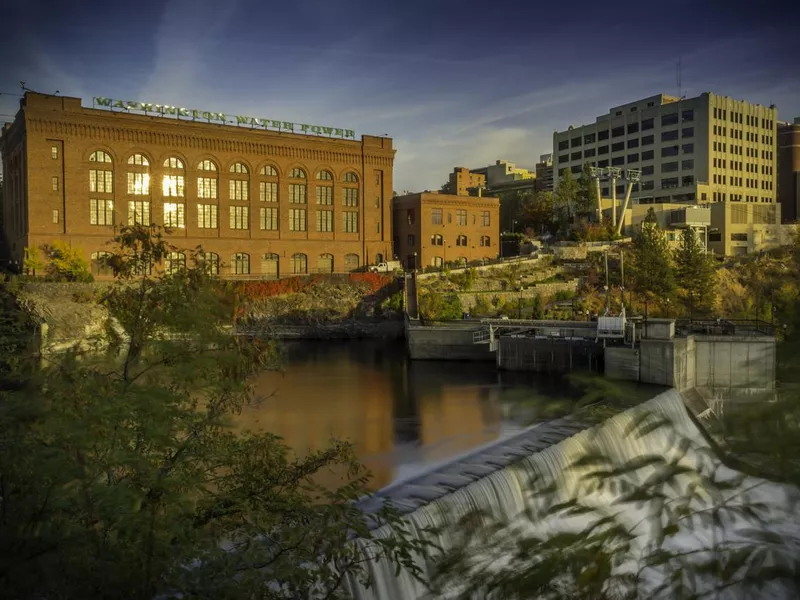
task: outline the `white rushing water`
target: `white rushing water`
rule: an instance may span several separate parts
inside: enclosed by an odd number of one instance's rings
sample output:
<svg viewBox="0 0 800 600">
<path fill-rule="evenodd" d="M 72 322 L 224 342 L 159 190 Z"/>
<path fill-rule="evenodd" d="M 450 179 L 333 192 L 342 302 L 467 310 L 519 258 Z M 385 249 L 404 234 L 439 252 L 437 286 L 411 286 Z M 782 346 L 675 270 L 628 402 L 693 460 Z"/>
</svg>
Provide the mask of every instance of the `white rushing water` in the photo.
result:
<svg viewBox="0 0 800 600">
<path fill-rule="evenodd" d="M 715 472 L 716 481 L 738 481 L 740 475 L 721 464 L 713 455 L 706 440 L 689 416 L 678 393 L 670 390 L 635 408 L 613 417 L 597 427 L 577 434 L 420 507 L 404 517 L 417 536 L 426 528 L 455 523 L 475 510 L 483 510 L 497 518 L 507 519 L 510 524 L 503 535 L 512 536 L 534 533 L 539 535 L 580 528 L 588 524 L 587 517 L 576 518 L 552 517 L 533 521 L 525 515 L 527 509 L 534 509 L 536 501 L 531 495 L 531 475 L 558 482 L 559 495 L 562 500 L 578 497 L 601 514 L 619 511 L 618 495 L 607 488 L 588 490 L 581 470 L 571 467 L 577 458 L 599 450 L 619 466 L 637 457 L 657 455 L 670 459 L 681 455 L 680 464 L 691 467 L 692 472 L 681 476 L 679 488 L 697 478 L 697 474 Z M 800 534 L 793 503 L 796 490 L 754 478 L 742 478 L 737 489 L 724 492 L 724 499 L 716 500 L 731 505 L 762 502 L 768 506 L 766 528 L 797 540 Z M 396 576 L 396 566 L 383 559 L 372 560 L 369 566 L 373 581 L 369 590 L 355 580 L 348 580 L 348 590 L 355 600 L 410 600 L 426 597 L 428 589 L 404 570 Z M 668 538 L 663 547 L 674 550 L 719 547 L 720 542 L 740 539 L 740 529 L 748 525 L 742 520 L 728 516 L 723 523 L 681 528 L 677 534 Z M 631 559 L 616 568 L 621 572 L 631 572 L 648 552 L 653 533 L 647 519 L 647 508 L 626 504 L 619 520 L 637 534 Z M 673 424 L 673 428 L 658 428 L 641 437 L 630 433 L 632 425 L 645 414 L 655 418 L 667 419 Z M 639 596 L 648 595 L 667 575 L 662 571 L 652 570 L 639 582 Z M 433 541 L 445 550 L 452 548 L 458 539 L 451 527 L 445 529 Z M 782 587 L 762 588 L 760 597 L 792 598 Z M 501 566 L 504 558 L 483 556 L 481 548 L 474 548 L 474 559 Z M 433 574 L 434 564 L 431 558 L 418 557 L 417 563 L 426 575 Z M 676 446 L 676 436 L 691 442 L 691 450 L 681 452 Z M 717 598 L 739 598 L 742 594 L 735 588 L 729 588 Z M 643 469 L 638 477 L 646 477 L 655 470 Z M 389 534 L 384 528 L 374 532 L 380 537 Z M 358 542 L 368 554 L 371 548 L 363 542 Z M 787 547 L 779 547 L 777 553 L 787 552 Z M 796 546 L 789 552 L 798 553 Z"/>
</svg>

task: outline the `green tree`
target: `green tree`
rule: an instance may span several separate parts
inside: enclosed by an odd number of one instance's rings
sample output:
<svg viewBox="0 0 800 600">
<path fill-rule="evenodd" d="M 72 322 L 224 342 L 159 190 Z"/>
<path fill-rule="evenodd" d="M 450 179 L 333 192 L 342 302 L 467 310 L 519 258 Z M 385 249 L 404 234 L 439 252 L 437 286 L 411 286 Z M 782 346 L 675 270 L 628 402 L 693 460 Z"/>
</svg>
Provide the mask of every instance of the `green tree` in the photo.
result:
<svg viewBox="0 0 800 600">
<path fill-rule="evenodd" d="M 542 299 L 540 294 L 536 294 L 533 299 L 532 304 L 531 318 L 535 320 L 540 320 L 544 318 L 544 309 Z"/>
<path fill-rule="evenodd" d="M 632 270 L 633 287 L 643 296 L 653 295 L 663 299 L 669 299 L 675 292 L 675 282 L 669 247 L 667 239 L 655 220 L 655 213 L 651 208 L 643 222 L 641 230 L 634 238 L 632 256 L 633 261 Z"/>
<path fill-rule="evenodd" d="M 463 315 L 463 309 L 460 299 L 457 294 L 444 294 L 433 291 L 420 294 L 419 303 L 419 310 L 423 319 L 434 320 L 450 320 L 461 319 Z"/>
<path fill-rule="evenodd" d="M 555 199 L 553 192 L 547 191 L 539 191 L 534 194 L 528 195 L 522 200 L 520 218 L 524 226 L 529 227 L 534 233 L 538 235 L 555 232 L 554 223 Z"/>
<path fill-rule="evenodd" d="M 704 249 L 694 230 L 687 227 L 682 233 L 680 245 L 674 252 L 677 280 L 683 291 L 682 296 L 689 314 L 693 314 L 697 311 L 707 313 L 713 310 L 716 299 L 716 273 L 713 259 Z"/>
<path fill-rule="evenodd" d="M 0 596 L 11 598 L 125 598 L 149 600 L 161 594 L 182 593 L 184 598 L 291 598 L 342 597 L 341 582 L 347 574 L 366 579 L 365 558 L 348 540 L 354 535 L 370 538 L 365 516 L 351 502 L 364 493 L 367 476 L 347 444 L 339 443 L 295 460 L 280 439 L 268 433 L 235 432 L 231 419 L 255 398 L 250 382 L 257 371 L 276 366 L 278 351 L 274 343 L 229 335 L 233 307 L 232 288 L 208 278 L 201 265 L 200 249 L 187 252 L 187 269 L 155 278 L 140 266 L 159 263 L 173 249 L 154 228 L 123 228 L 116 240 L 119 247 L 108 261 L 118 278 L 102 301 L 125 332 L 106 356 L 70 354 L 41 368 L 19 389 L 0 397 Z M 377 550 L 414 571 L 407 550 L 415 545 L 399 534 L 375 542 Z M 327 489 L 313 479 L 321 470 L 338 469 L 345 481 L 338 489 Z M 390 511 L 382 511 L 377 522 L 395 519 Z"/>
<path fill-rule="evenodd" d="M 585 163 L 578 181 L 578 188 L 576 200 L 576 213 L 582 215 L 590 215 L 595 214 L 598 204 L 598 196 L 595 181 L 591 176 L 589 163 Z"/>
<path fill-rule="evenodd" d="M 568 168 L 561 171 L 557 185 L 554 193 L 555 199 L 555 207 L 560 226 L 566 225 L 575 212 L 578 203 L 579 189 L 579 185 Z"/>
<path fill-rule="evenodd" d="M 33 247 L 25 248 L 23 267 L 24 272 L 31 275 L 44 274 L 47 266 L 38 247 Z"/>
<path fill-rule="evenodd" d="M 92 277 L 87 263 L 79 249 L 72 246 L 65 242 L 58 240 L 45 248 L 47 259 L 48 259 L 47 268 L 48 277 L 55 280 L 64 281 L 91 281 Z"/>
</svg>

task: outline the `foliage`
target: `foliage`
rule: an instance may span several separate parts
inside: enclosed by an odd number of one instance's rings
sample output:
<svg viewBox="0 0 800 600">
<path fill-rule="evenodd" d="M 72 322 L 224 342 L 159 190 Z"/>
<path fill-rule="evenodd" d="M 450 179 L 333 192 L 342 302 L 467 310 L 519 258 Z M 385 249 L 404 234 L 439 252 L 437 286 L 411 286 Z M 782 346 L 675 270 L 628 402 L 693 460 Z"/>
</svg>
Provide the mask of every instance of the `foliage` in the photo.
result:
<svg viewBox="0 0 800 600">
<path fill-rule="evenodd" d="M 561 224 L 566 224 L 575 213 L 576 208 L 578 204 L 579 186 L 569 169 L 565 169 L 561 171 L 555 191 L 555 205 L 556 213 Z"/>
<path fill-rule="evenodd" d="M 495 310 L 487 298 L 485 294 L 476 294 L 475 302 L 470 311 L 470 313 L 475 316 L 488 316 L 494 314 Z"/>
<path fill-rule="evenodd" d="M 38 247 L 33 246 L 25 248 L 25 251 L 23 265 L 23 272 L 34 276 L 38 274 L 44 274 L 47 267 L 47 265 Z"/>
<path fill-rule="evenodd" d="M 46 267 L 48 278 L 57 281 L 78 281 L 83 282 L 92 281 L 93 279 L 86 261 L 83 257 L 81 251 L 65 242 L 58 240 L 45 247 L 45 253 L 48 261 Z"/>
<path fill-rule="evenodd" d="M 367 272 L 363 273 L 352 273 L 348 275 L 349 280 L 354 282 L 367 284 L 370 293 L 375 294 L 394 281 L 394 276 L 379 273 Z"/>
<path fill-rule="evenodd" d="M 182 593 L 184 598 L 295 598 L 340 597 L 343 575 L 366 578 L 365 558 L 348 540 L 352 534 L 369 537 L 366 519 L 350 502 L 364 493 L 367 474 L 355 461 L 349 444 L 339 443 L 295 460 L 280 439 L 268 433 L 234 432 L 230 419 L 255 400 L 250 377 L 262 369 L 277 367 L 278 349 L 272 342 L 229 335 L 226 330 L 234 301 L 231 288 L 208 277 L 196 248 L 183 271 L 153 277 L 141 266 L 156 263 L 174 248 L 165 242 L 157 228 L 123 227 L 115 241 L 118 246 L 108 261 L 118 279 L 102 300 L 127 335 L 105 356 L 69 354 L 28 377 L 22 389 L 4 395 L 0 404 L 0 587 L 5 598 L 129 598 L 150 600 L 158 595 Z M 398 528 L 396 536 L 376 541 L 378 551 L 416 572 L 408 557 L 415 545 Z M 314 482 L 314 475 L 335 468 L 345 477 L 339 489 L 326 489 Z M 389 508 L 378 515 L 378 522 L 397 523 Z"/>
<path fill-rule="evenodd" d="M 578 179 L 578 188 L 576 198 L 576 213 L 580 215 L 586 215 L 596 213 L 598 205 L 598 198 L 597 187 L 594 180 L 591 176 L 589 163 L 584 163 L 583 169 Z"/>
<path fill-rule="evenodd" d="M 395 292 L 383 300 L 380 305 L 382 312 L 389 312 L 402 313 L 404 306 L 404 295 L 402 290 Z"/>
<path fill-rule="evenodd" d="M 463 309 L 460 299 L 457 294 L 442 294 L 431 291 L 432 292 L 421 293 L 419 297 L 419 311 L 422 318 L 429 320 L 450 320 L 461 319 L 463 315 Z"/>
<path fill-rule="evenodd" d="M 544 311 L 543 304 L 541 296 L 538 294 L 533 298 L 532 305 L 531 318 L 535 320 L 540 320 L 544 318 Z"/>
<path fill-rule="evenodd" d="M 682 296 L 690 315 L 696 312 L 707 313 L 714 308 L 716 297 L 716 275 L 713 257 L 706 253 L 693 229 L 687 227 L 683 232 L 680 245 L 674 252 L 674 258 L 678 280 L 683 292 Z"/>
<path fill-rule="evenodd" d="M 534 194 L 527 195 L 521 202 L 520 213 L 520 217 L 524 226 L 531 229 L 537 235 L 541 235 L 547 233 L 553 234 L 557 231 L 558 226 L 555 220 L 555 197 L 552 191 L 539 191 Z"/>
<path fill-rule="evenodd" d="M 466 292 L 471 290 L 477 280 L 478 274 L 477 270 L 474 268 L 468 268 L 460 272 L 449 275 L 449 280 L 458 286 L 460 290 Z"/>
<path fill-rule="evenodd" d="M 634 237 L 632 257 L 633 286 L 642 295 L 650 294 L 663 298 L 670 298 L 675 292 L 675 283 L 669 247 L 666 237 L 656 223 L 648 219 L 655 214 L 650 211 L 643 224 L 640 233 Z"/>
<path fill-rule="evenodd" d="M 618 238 L 609 220 L 605 219 L 602 223 L 591 223 L 584 221 L 576 225 L 571 231 L 572 235 L 576 241 L 587 242 L 608 241 Z"/>
</svg>

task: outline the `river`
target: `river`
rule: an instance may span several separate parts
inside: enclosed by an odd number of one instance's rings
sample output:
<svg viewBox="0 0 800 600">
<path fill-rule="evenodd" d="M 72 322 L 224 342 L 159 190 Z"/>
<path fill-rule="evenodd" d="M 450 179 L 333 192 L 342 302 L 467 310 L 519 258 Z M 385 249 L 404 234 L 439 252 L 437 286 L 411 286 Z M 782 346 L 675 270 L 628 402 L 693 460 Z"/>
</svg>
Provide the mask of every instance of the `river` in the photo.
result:
<svg viewBox="0 0 800 600">
<path fill-rule="evenodd" d="M 298 456 L 323 447 L 334 437 L 351 441 L 360 459 L 372 472 L 371 487 L 377 489 L 497 439 L 519 432 L 532 418 L 531 407 L 545 405 L 549 400 L 575 398 L 578 393 L 567 386 L 562 378 L 543 374 L 498 372 L 493 363 L 473 363 L 408 360 L 403 342 L 369 341 L 286 342 L 283 372 L 265 371 L 255 381 L 257 394 L 266 398 L 256 406 L 246 408 L 238 420 L 241 428 L 259 431 L 270 431 L 282 437 Z"/>
</svg>

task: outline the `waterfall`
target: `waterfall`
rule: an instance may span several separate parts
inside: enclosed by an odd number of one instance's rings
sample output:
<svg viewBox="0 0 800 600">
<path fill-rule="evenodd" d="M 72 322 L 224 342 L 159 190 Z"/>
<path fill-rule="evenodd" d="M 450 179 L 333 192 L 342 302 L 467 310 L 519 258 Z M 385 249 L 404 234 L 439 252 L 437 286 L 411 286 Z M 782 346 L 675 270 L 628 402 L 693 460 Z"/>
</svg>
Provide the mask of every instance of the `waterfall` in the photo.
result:
<svg viewBox="0 0 800 600">
<path fill-rule="evenodd" d="M 565 499 L 578 495 L 600 511 L 608 510 L 617 496 L 606 490 L 588 490 L 579 470 L 571 467 L 574 461 L 592 450 L 603 452 L 620 465 L 634 458 L 656 454 L 671 458 L 677 452 L 674 434 L 689 440 L 697 451 L 688 452 L 683 459 L 695 467 L 712 455 L 707 441 L 690 417 L 678 392 L 669 390 L 634 408 L 619 414 L 591 429 L 586 429 L 541 450 L 534 452 L 446 494 L 428 493 L 430 501 L 407 513 L 404 518 L 415 535 L 421 536 L 425 528 L 457 523 L 464 516 L 477 509 L 508 520 L 517 527 L 540 533 L 561 530 L 571 525 L 561 518 L 534 523 L 522 516 L 535 503 L 530 493 L 532 474 L 558 483 L 560 496 Z M 368 564 L 373 585 L 368 589 L 352 578 L 347 581 L 348 592 L 356 600 L 411 600 L 427 596 L 427 588 L 403 570 L 396 576 L 396 566 L 382 559 L 374 559 Z M 755 499 L 766 500 L 776 509 L 770 512 L 781 531 L 797 531 L 790 506 L 792 490 L 761 480 L 746 478 L 741 487 L 759 484 L 754 491 Z M 711 531 L 681 531 L 667 542 L 681 548 L 709 544 Z M 631 426 L 646 415 L 671 421 L 673 428 L 657 428 L 641 438 L 630 434 Z M 447 551 L 455 544 L 452 532 L 446 529 L 432 541 Z M 637 547 L 644 549 L 651 533 L 645 525 L 637 529 Z M 631 526 L 641 521 L 646 511 L 625 511 L 625 522 Z M 419 556 L 415 559 L 424 574 L 431 575 L 433 568 L 432 559 Z M 732 478 L 738 474 L 715 461 L 714 465 L 724 477 Z M 363 552 L 374 557 L 370 544 L 363 540 L 356 540 Z M 420 497 L 426 497 L 426 488 L 407 481 Z M 773 589 L 767 596 L 774 598 L 789 597 Z M 376 537 L 389 535 L 385 527 L 373 532 Z M 455 473 L 451 470 L 442 479 L 450 478 L 451 488 Z M 736 534 L 716 531 L 714 537 Z M 425 481 L 435 480 L 436 474 L 427 477 Z M 487 449 L 487 463 L 493 454 Z M 473 455 L 473 464 L 482 457 Z"/>
</svg>

